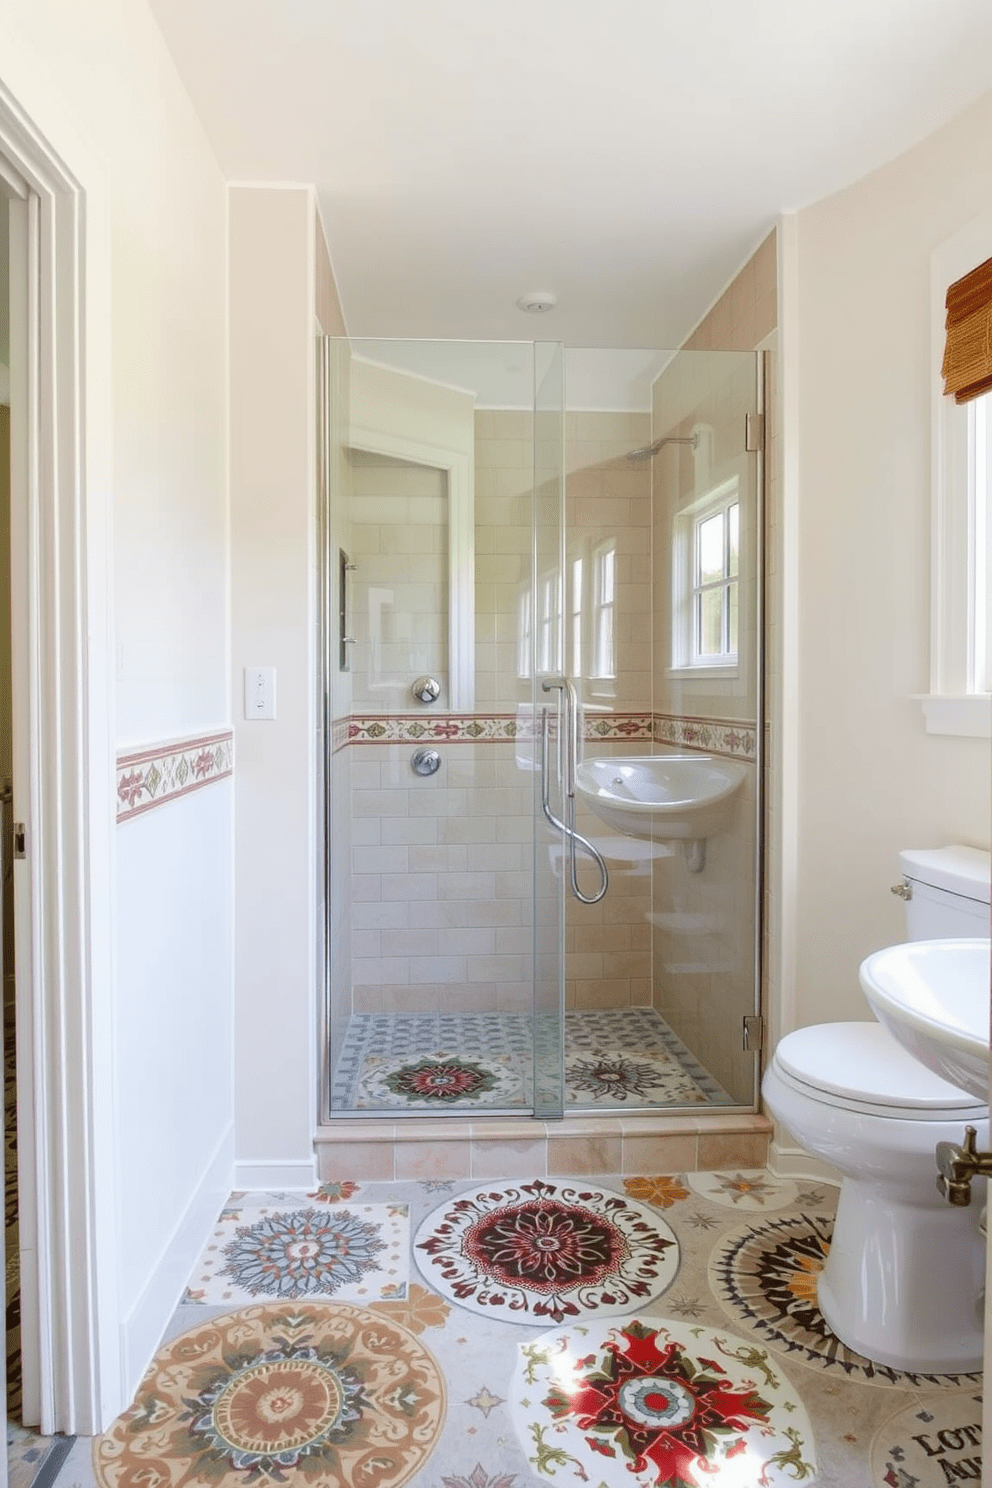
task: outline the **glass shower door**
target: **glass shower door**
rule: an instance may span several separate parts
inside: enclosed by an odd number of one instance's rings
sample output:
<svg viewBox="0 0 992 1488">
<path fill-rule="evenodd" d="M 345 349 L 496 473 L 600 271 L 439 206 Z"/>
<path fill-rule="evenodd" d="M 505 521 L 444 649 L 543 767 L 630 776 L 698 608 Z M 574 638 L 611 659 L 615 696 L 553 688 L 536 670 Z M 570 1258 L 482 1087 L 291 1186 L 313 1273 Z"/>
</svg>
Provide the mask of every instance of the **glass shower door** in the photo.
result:
<svg viewBox="0 0 992 1488">
<path fill-rule="evenodd" d="M 327 1113 L 400 1118 L 430 1115 L 553 1115 L 561 1111 L 562 888 L 553 831 L 542 832 L 535 883 L 535 813 L 540 811 L 539 661 L 560 668 L 562 507 L 561 349 L 543 349 L 536 376 L 534 344 L 341 340 L 324 347 L 324 381 L 334 405 L 322 418 L 324 671 L 328 895 Z"/>
</svg>

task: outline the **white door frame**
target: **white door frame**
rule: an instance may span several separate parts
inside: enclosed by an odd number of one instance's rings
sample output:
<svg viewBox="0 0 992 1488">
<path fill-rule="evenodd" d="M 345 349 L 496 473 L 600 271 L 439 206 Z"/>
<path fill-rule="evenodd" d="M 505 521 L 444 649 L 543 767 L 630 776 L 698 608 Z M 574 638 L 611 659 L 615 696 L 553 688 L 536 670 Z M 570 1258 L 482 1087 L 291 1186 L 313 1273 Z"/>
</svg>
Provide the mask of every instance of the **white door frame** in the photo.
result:
<svg viewBox="0 0 992 1488">
<path fill-rule="evenodd" d="M 123 1409 L 117 1271 L 117 1182 L 113 1120 L 113 806 L 111 560 L 106 406 L 95 407 L 94 385 L 109 392 L 109 284 L 106 222 L 62 157 L 7 89 L 0 83 L 0 168 L 11 198 L 11 492 L 14 760 L 14 819 L 26 827 L 26 856 L 14 863 L 19 1057 L 20 1205 L 25 1260 L 22 1283 L 30 1375 L 25 1381 L 25 1418 L 46 1433 L 94 1434 Z"/>
</svg>

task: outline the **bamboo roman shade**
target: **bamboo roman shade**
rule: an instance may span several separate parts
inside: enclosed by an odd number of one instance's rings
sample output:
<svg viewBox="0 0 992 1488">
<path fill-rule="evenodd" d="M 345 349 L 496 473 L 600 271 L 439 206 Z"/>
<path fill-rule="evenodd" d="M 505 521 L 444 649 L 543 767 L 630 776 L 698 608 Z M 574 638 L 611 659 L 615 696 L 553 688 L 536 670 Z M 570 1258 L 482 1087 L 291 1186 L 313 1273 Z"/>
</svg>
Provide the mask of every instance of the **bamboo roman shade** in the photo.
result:
<svg viewBox="0 0 992 1488">
<path fill-rule="evenodd" d="M 966 403 L 992 389 L 992 257 L 951 285 L 946 294 L 946 340 L 942 369 L 945 395 L 953 395 L 957 404 Z"/>
</svg>

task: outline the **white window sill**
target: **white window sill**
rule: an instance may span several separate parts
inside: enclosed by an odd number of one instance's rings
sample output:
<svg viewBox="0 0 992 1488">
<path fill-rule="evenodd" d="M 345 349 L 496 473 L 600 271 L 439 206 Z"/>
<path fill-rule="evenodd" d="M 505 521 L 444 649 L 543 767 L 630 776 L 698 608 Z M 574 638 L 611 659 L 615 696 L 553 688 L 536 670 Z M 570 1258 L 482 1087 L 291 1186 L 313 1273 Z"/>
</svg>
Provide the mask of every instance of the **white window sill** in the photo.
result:
<svg viewBox="0 0 992 1488">
<path fill-rule="evenodd" d="M 739 675 L 739 668 L 735 666 L 725 666 L 700 664 L 693 666 L 666 668 L 665 677 L 671 679 L 701 680 L 708 679 L 736 679 Z"/>
<path fill-rule="evenodd" d="M 977 694 L 953 695 L 915 695 L 922 705 L 926 730 L 930 734 L 952 735 L 982 738 L 992 738 L 992 696 Z"/>
</svg>

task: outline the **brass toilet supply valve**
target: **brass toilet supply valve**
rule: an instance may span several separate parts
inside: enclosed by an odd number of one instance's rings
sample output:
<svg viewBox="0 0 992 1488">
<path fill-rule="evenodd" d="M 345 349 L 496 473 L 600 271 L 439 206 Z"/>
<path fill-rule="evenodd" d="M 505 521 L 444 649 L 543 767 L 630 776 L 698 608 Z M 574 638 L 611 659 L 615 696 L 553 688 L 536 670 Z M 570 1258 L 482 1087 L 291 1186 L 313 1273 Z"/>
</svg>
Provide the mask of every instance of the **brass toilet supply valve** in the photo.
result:
<svg viewBox="0 0 992 1488">
<path fill-rule="evenodd" d="M 964 1146 L 945 1141 L 939 1142 L 936 1147 L 936 1159 L 938 1170 L 936 1182 L 938 1190 L 948 1203 L 955 1206 L 968 1206 L 971 1201 L 971 1182 L 976 1177 L 992 1177 L 992 1152 L 977 1152 L 977 1133 L 974 1127 L 966 1126 Z"/>
</svg>

